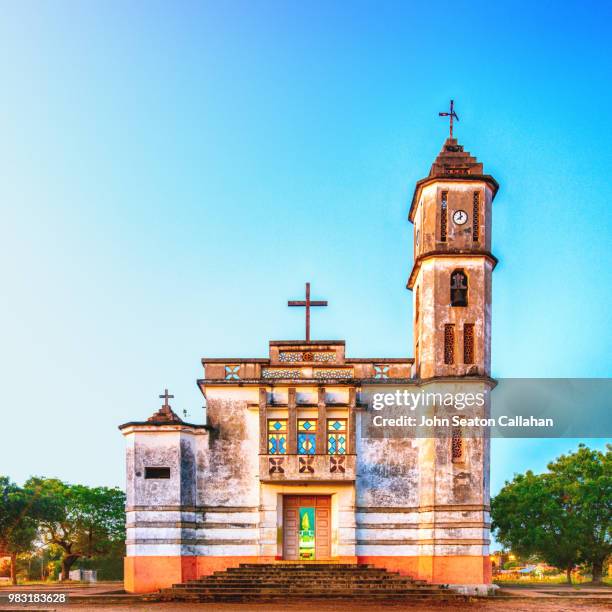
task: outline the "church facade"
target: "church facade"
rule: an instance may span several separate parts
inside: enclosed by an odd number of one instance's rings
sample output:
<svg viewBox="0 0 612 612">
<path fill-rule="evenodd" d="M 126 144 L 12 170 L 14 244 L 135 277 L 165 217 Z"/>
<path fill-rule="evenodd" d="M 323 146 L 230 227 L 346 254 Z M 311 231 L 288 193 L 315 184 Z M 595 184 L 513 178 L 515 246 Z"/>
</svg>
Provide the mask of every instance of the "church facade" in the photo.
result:
<svg viewBox="0 0 612 612">
<path fill-rule="evenodd" d="M 196 382 L 206 399 L 206 425 L 185 423 L 169 407 L 167 392 L 163 407 L 146 421 L 124 423 L 119 427 L 127 443 L 127 555 L 125 561 L 125 587 L 129 592 L 147 592 L 246 562 L 307 561 L 369 563 L 434 583 L 483 587 L 491 582 L 489 551 L 489 439 L 463 437 L 460 429 L 447 438 L 375 439 L 363 435 L 363 423 L 369 408 L 364 398 L 367 387 L 445 391 L 461 386 L 476 392 L 491 389 L 491 280 L 496 261 L 491 252 L 492 203 L 499 185 L 453 137 L 447 139 L 428 176 L 417 182 L 408 217 L 414 225 L 414 261 L 407 285 L 413 296 L 414 358 L 351 358 L 342 340 L 306 340 L 269 342 L 269 354 L 262 358 L 202 358 L 203 376 Z M 477 413 L 486 417 L 489 401 Z"/>
</svg>

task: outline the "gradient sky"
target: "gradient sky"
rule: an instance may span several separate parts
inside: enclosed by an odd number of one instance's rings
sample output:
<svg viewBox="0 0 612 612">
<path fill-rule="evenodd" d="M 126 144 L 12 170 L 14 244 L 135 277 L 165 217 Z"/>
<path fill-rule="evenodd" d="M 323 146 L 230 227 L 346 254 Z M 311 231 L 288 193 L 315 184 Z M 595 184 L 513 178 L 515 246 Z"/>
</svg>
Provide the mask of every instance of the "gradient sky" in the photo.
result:
<svg viewBox="0 0 612 612">
<path fill-rule="evenodd" d="M 493 375 L 497 377 L 607 377 L 611 375 L 612 208 L 609 203 L 612 160 L 610 2 L 301 2 L 284 0 L 251 2 L 16 2 L 4 4 L 0 30 L 0 143 L 2 228 L 1 375 L 2 404 L 0 472 L 20 482 L 35 473 L 94 485 L 124 485 L 124 447 L 118 424 L 148 417 L 159 405 L 158 395 L 166 385 L 176 396 L 172 406 L 195 422 L 203 420 L 202 399 L 196 385 L 202 356 L 267 356 L 267 340 L 302 337 L 304 316 L 285 301 L 302 297 L 304 281 L 311 280 L 314 299 L 329 299 L 329 307 L 313 313 L 313 337 L 345 340 L 351 357 L 412 355 L 411 296 L 404 287 L 412 264 L 412 234 L 407 212 L 415 181 L 426 175 L 447 134 L 447 123 L 436 116 L 454 97 L 460 118 L 455 134 L 502 185 L 494 206 L 494 252 L 500 260 L 493 279 Z M 493 442 L 492 492 L 516 471 L 539 469 L 576 440 Z"/>
</svg>

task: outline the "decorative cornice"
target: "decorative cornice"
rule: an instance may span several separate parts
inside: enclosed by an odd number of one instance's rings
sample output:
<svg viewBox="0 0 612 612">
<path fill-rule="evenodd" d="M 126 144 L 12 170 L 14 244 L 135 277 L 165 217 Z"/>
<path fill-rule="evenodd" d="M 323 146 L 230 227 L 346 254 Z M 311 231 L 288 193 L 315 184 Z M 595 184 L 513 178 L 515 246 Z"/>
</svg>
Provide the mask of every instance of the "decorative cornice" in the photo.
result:
<svg viewBox="0 0 612 612">
<path fill-rule="evenodd" d="M 250 363 L 254 363 L 269 364 L 271 359 L 267 358 L 234 358 L 236 357 L 219 358 L 215 357 L 215 358 L 204 357 L 200 359 L 203 365 L 208 364 L 227 364 Z"/>
<path fill-rule="evenodd" d="M 197 429 L 209 431 L 214 430 L 209 425 L 188 423 L 183 421 L 179 422 L 164 422 L 142 421 L 131 421 L 118 426 L 118 429 L 122 431 L 130 427 L 140 427 L 159 429 L 164 428 L 169 431 L 173 431 L 185 429 Z"/>
<path fill-rule="evenodd" d="M 411 202 L 408 218 L 412 223 L 421 190 L 426 186 L 438 182 L 485 182 L 491 187 L 494 199 L 499 188 L 499 184 L 491 175 L 477 174 L 468 174 L 464 175 L 447 175 L 431 176 L 421 179 L 416 182 L 415 188 Z"/>
<path fill-rule="evenodd" d="M 410 276 L 407 282 L 406 288 L 411 290 L 412 289 L 422 262 L 434 258 L 472 258 L 470 257 L 479 258 L 484 257 L 492 263 L 494 269 L 499 260 L 489 251 L 480 250 L 478 251 L 441 251 L 435 250 L 419 255 L 415 260 Z"/>
<path fill-rule="evenodd" d="M 312 340 L 308 341 L 304 340 L 273 340 L 269 341 L 269 346 L 318 346 L 316 345 L 324 346 L 345 345 L 345 340 Z"/>
</svg>

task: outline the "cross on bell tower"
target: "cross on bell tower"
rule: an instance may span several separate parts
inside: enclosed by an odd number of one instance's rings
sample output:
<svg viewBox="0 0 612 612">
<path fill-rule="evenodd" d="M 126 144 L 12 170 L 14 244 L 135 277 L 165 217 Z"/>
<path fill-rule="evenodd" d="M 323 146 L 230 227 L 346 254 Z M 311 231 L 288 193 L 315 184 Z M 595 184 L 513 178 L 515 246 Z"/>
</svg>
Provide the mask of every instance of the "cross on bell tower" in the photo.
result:
<svg viewBox="0 0 612 612">
<path fill-rule="evenodd" d="M 453 119 L 459 120 L 458 116 L 454 110 L 454 100 L 450 99 L 450 108 L 449 112 L 439 112 L 439 116 L 444 117 L 449 117 L 449 128 L 450 138 L 453 139 Z"/>
</svg>

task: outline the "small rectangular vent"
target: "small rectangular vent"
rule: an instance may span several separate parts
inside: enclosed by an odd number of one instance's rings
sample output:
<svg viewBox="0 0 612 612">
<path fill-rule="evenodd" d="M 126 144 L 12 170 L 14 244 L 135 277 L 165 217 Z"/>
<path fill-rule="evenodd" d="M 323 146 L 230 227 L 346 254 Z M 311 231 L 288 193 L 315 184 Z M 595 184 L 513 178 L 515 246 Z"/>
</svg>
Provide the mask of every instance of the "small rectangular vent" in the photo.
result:
<svg viewBox="0 0 612 612">
<path fill-rule="evenodd" d="M 170 467 L 145 467 L 145 479 L 170 479 Z"/>
</svg>

